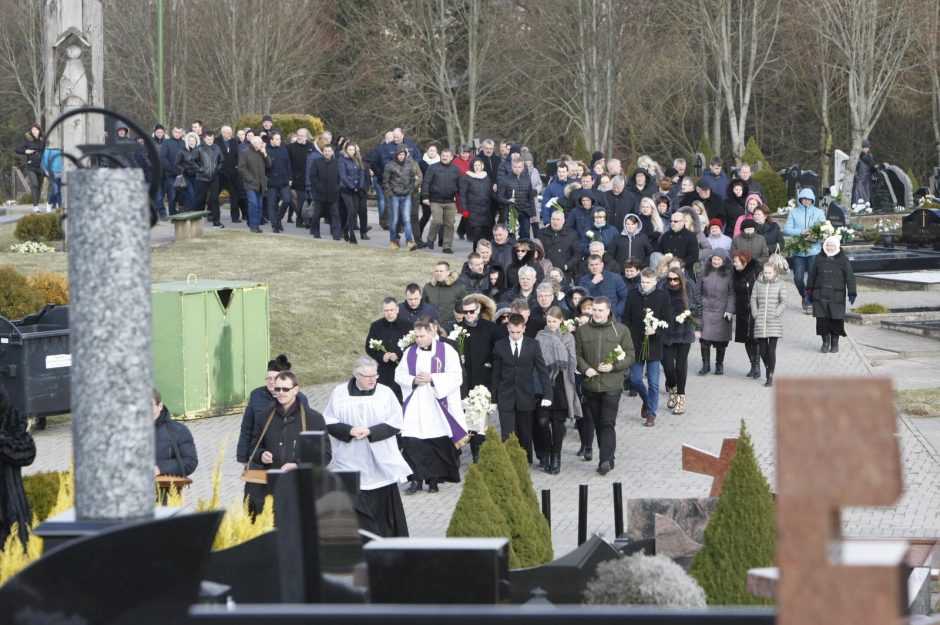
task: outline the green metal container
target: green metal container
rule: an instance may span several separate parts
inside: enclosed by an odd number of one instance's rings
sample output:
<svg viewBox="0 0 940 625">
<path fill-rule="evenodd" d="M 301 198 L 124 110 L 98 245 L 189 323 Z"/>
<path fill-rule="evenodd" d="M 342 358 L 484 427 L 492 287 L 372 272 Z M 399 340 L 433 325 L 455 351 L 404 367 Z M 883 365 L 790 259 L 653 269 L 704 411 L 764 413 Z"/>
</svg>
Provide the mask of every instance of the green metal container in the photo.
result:
<svg viewBox="0 0 940 625">
<path fill-rule="evenodd" d="M 258 283 L 209 280 L 152 284 L 152 295 L 154 382 L 171 414 L 190 418 L 232 413 L 245 405 L 251 390 L 263 384 L 270 352 L 269 341 L 269 302 L 267 285 Z"/>
</svg>

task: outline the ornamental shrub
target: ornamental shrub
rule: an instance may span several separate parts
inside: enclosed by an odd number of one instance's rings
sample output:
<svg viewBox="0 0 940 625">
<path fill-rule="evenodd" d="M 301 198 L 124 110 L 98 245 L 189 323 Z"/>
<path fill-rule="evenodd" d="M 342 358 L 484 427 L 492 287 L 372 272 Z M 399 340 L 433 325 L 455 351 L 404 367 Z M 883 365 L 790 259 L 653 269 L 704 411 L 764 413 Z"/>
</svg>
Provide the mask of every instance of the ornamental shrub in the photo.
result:
<svg viewBox="0 0 940 625">
<path fill-rule="evenodd" d="M 649 556 L 639 553 L 630 556 L 601 563 L 596 568 L 595 576 L 588 584 L 584 592 L 585 603 L 596 605 L 651 605 L 690 608 L 706 608 L 705 592 L 698 583 L 685 572 L 680 565 L 663 556 Z"/>
<path fill-rule="evenodd" d="M 860 314 L 887 314 L 891 312 L 889 308 L 882 304 L 878 303 L 869 303 L 857 307 L 852 310 L 852 312 Z"/>
<path fill-rule="evenodd" d="M 514 432 L 507 439 L 504 444 L 517 477 L 524 502 L 535 529 L 538 541 L 537 545 L 540 549 L 538 557 L 541 562 L 550 562 L 553 558 L 552 540 L 551 529 L 547 520 L 542 513 L 540 504 L 531 479 L 529 464 L 525 451 L 521 446 Z"/>
<path fill-rule="evenodd" d="M 507 520 L 495 502 L 485 482 L 482 472 L 477 464 L 471 464 L 465 477 L 463 489 L 452 516 L 446 533 L 446 537 L 477 537 L 510 538 L 511 534 Z M 509 551 L 510 566 L 514 566 L 515 558 L 510 540 Z"/>
<path fill-rule="evenodd" d="M 20 319 L 25 316 L 39 311 L 45 303 L 44 296 L 31 288 L 28 283 L 26 278 L 10 266 L 0 266 L 0 315 L 8 319 Z"/>
<path fill-rule="evenodd" d="M 496 505 L 502 512 L 508 523 L 514 558 L 509 562 L 512 568 L 530 567 L 546 562 L 545 555 L 546 551 L 538 527 L 525 503 L 516 473 L 510 460 L 508 452 L 495 429 L 491 427 L 486 431 L 486 439 L 481 448 L 478 465 L 490 493 Z"/>
<path fill-rule="evenodd" d="M 755 171 L 758 167 L 769 168 L 769 164 L 758 144 L 753 136 L 748 139 L 745 150 L 741 157 L 741 161 L 750 164 Z"/>
<path fill-rule="evenodd" d="M 715 154 L 706 135 L 703 134 L 696 151 L 703 154 L 705 158 L 705 168 L 707 169 L 710 165 L 711 161 L 715 155 Z M 694 173 L 694 158 L 687 171 Z"/>
<path fill-rule="evenodd" d="M 320 118 L 307 114 L 273 114 L 273 127 L 279 130 L 282 134 L 283 144 L 286 145 L 288 135 L 302 128 L 309 129 L 311 136 L 311 140 L 315 140 L 318 135 L 324 131 L 324 124 Z M 237 128 L 244 128 L 248 127 L 258 130 L 261 126 L 263 114 L 242 115 L 237 122 Z"/>
<path fill-rule="evenodd" d="M 45 520 L 54 506 L 58 497 L 60 481 L 65 472 L 59 471 L 44 471 L 22 477 L 24 488 L 33 516 L 37 523 Z"/>
<path fill-rule="evenodd" d="M 751 595 L 745 586 L 748 569 L 773 566 L 775 561 L 775 514 L 774 503 L 770 488 L 757 463 L 750 437 L 742 419 L 736 454 L 731 462 L 716 509 L 706 528 L 704 546 L 693 558 L 689 572 L 704 589 L 709 605 L 769 604 L 770 601 Z"/>
<path fill-rule="evenodd" d="M 65 274 L 43 270 L 27 278 L 28 285 L 42 296 L 47 304 L 64 305 L 69 304 L 69 287 L 68 280 Z"/>
<path fill-rule="evenodd" d="M 788 198 L 787 197 L 786 185 L 781 177 L 769 164 L 765 163 L 764 167 L 760 171 L 753 174 L 752 178 L 758 182 L 763 187 L 766 203 L 771 212 L 777 212 L 778 209 L 787 205 Z"/>
<path fill-rule="evenodd" d="M 63 239 L 59 211 L 50 213 L 34 213 L 20 218 L 17 222 L 14 234 L 15 238 L 20 241 L 57 241 Z"/>
</svg>

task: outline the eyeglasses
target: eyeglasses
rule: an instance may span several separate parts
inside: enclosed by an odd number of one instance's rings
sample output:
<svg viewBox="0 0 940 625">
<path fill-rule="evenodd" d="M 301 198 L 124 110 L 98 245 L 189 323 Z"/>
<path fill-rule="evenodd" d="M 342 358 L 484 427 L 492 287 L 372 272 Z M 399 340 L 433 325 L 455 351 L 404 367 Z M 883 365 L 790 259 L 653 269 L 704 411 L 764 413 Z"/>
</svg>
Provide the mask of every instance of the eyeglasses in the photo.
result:
<svg viewBox="0 0 940 625">
<path fill-rule="evenodd" d="M 676 277 L 669 277 L 667 278 L 668 282 L 673 283 L 673 282 L 677 283 L 681 281 L 680 278 Z"/>
<path fill-rule="evenodd" d="M 470 315 L 476 314 L 478 313 L 480 309 L 478 308 L 473 308 L 475 309 L 463 310 L 463 314 Z"/>
<path fill-rule="evenodd" d="M 367 375 L 359 372 L 355 372 L 355 375 L 362 378 L 367 379 L 377 379 L 378 375 L 379 374 L 375 374 Z"/>
<path fill-rule="evenodd" d="M 286 393 L 295 388 L 297 388 L 293 386 L 291 387 L 274 387 L 273 390 L 276 393 Z"/>
<path fill-rule="evenodd" d="M 277 378 L 277 376 L 275 375 L 273 376 L 266 376 L 265 381 L 268 382 L 272 382 L 276 380 Z"/>
</svg>

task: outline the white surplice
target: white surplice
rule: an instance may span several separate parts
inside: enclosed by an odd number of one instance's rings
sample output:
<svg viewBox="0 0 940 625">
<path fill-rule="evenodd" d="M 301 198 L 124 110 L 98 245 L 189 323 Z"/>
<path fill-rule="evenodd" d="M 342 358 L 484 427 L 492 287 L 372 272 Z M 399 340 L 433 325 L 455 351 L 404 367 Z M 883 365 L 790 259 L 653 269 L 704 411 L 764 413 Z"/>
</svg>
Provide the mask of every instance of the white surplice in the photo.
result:
<svg viewBox="0 0 940 625">
<path fill-rule="evenodd" d="M 444 436 L 451 437 L 452 432 L 437 399 L 446 398 L 448 410 L 453 419 L 465 430 L 467 428 L 461 403 L 460 392 L 463 376 L 458 352 L 449 345 L 443 342 L 444 354 L 443 362 L 439 362 L 436 355 L 438 343 L 436 339 L 432 342 L 430 351 L 421 350 L 415 344 L 406 349 L 396 370 L 395 380 L 401 388 L 403 397 L 408 402 L 404 415 L 404 425 L 401 432 L 402 436 L 424 439 L 430 439 Z M 433 384 L 425 384 L 412 388 L 414 377 L 409 373 L 408 358 L 409 350 L 417 350 L 417 356 L 415 373 L 431 373 Z"/>
</svg>

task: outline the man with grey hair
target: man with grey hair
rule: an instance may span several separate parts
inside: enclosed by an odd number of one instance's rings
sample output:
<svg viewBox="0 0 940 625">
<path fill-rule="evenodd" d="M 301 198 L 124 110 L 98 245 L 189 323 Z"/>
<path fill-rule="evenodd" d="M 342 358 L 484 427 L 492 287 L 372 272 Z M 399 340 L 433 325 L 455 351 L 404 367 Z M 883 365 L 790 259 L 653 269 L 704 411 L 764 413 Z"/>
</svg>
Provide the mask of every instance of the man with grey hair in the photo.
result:
<svg viewBox="0 0 940 625">
<path fill-rule="evenodd" d="M 687 165 L 687 161 L 683 158 L 679 157 L 679 158 L 674 159 L 673 166 L 677 171 L 677 177 L 680 179 L 686 175 Z"/>
<path fill-rule="evenodd" d="M 743 181 L 747 184 L 747 194 L 756 194 L 760 197 L 762 202 L 766 203 L 766 201 L 763 187 L 759 182 L 752 177 L 752 167 L 748 162 L 743 162 L 738 169 L 736 179 L 739 179 Z"/>
<path fill-rule="evenodd" d="M 537 236 L 544 248 L 544 257 L 554 265 L 570 276 L 582 257 L 581 250 L 581 240 L 577 233 L 571 228 L 566 226 L 566 214 L 562 209 L 552 212 L 548 228 L 541 228 Z"/>
<path fill-rule="evenodd" d="M 535 268 L 525 265 L 518 269 L 518 284 L 504 294 L 500 301 L 500 306 L 509 306 L 513 300 L 522 299 L 526 301 L 531 309 L 537 307 L 537 301 L 535 291 L 535 286 L 537 275 Z"/>
<path fill-rule="evenodd" d="M 232 223 L 239 223 L 243 221 L 248 221 L 248 201 L 246 192 L 237 171 L 239 146 L 230 126 L 225 125 L 220 128 L 220 138 L 217 142 L 223 154 L 222 168 L 219 175 L 219 188 L 228 192 L 229 199 L 230 215 Z"/>
<path fill-rule="evenodd" d="M 623 226 L 623 220 L 628 214 L 639 214 L 639 202 L 634 194 L 625 190 L 626 182 L 622 175 L 612 177 L 611 189 L 597 194 L 597 204 L 607 209 L 608 217 L 608 223 L 620 230 Z"/>
<path fill-rule="evenodd" d="M 334 388 L 324 412 L 327 431 L 331 437 L 332 457 L 329 467 L 330 471 L 357 471 L 359 475 L 359 488 L 354 505 L 361 528 L 384 537 L 409 535 L 398 484 L 406 482 L 411 470 L 398 448 L 396 437 L 403 427 L 402 409 L 396 396 L 387 386 L 378 383 L 378 365 L 371 357 L 362 356 L 354 363 L 352 379 Z"/>
<path fill-rule="evenodd" d="M 491 139 L 486 138 L 481 143 L 481 148 L 477 156 L 483 163 L 485 171 L 492 185 L 492 188 L 495 193 L 497 180 L 497 171 L 502 159 L 499 154 L 495 153 L 495 142 Z"/>
</svg>

